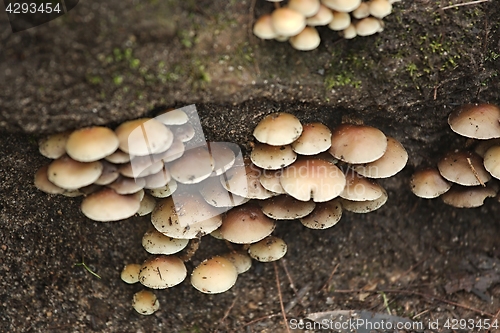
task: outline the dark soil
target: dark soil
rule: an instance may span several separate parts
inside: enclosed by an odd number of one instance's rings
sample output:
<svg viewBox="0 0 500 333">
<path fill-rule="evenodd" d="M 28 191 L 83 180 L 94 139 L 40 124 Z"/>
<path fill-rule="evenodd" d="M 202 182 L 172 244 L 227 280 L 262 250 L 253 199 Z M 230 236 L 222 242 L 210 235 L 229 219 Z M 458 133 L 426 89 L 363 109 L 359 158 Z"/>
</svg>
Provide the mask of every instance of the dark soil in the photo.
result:
<svg viewBox="0 0 500 333">
<path fill-rule="evenodd" d="M 239 1 L 215 2 L 210 1 L 82 2 L 66 16 L 39 27 L 12 35 L 5 16 L 0 19 L 0 185 L 0 332 L 286 332 L 280 305 L 280 295 L 285 307 L 296 304 L 286 315 L 288 319 L 304 319 L 309 313 L 338 310 L 367 310 L 410 318 L 416 321 L 440 320 L 441 332 L 455 332 L 442 327 L 447 319 L 500 319 L 500 228 L 498 200 L 490 199 L 479 209 L 455 209 L 439 201 L 418 199 L 409 191 L 408 179 L 417 166 L 433 164 L 447 149 L 465 146 L 466 140 L 452 133 L 445 119 L 454 106 L 470 102 L 500 103 L 498 75 L 500 60 L 500 9 L 496 1 L 442 10 L 447 1 L 401 1 L 386 21 L 385 31 L 376 36 L 346 41 L 326 29 L 320 31 L 323 41 L 318 50 L 307 53 L 294 51 L 287 43 L 260 41 L 249 34 L 252 19 L 272 9 L 272 3 L 254 2 Z M 196 103 L 208 140 L 237 142 L 248 151 L 253 126 L 266 114 L 282 110 L 296 114 L 303 121 L 321 121 L 333 127 L 343 120 L 361 120 L 402 141 L 411 156 L 405 171 L 382 183 L 389 193 L 388 203 L 376 212 L 365 214 L 345 213 L 338 225 L 325 231 L 306 230 L 298 221 L 280 222 L 275 233 L 289 244 L 286 258 L 274 264 L 255 263 L 228 293 L 207 296 L 194 290 L 188 282 L 157 293 L 162 309 L 151 316 L 141 316 L 130 307 L 132 295 L 142 287 L 126 285 L 118 278 L 123 265 L 148 258 L 139 241 L 150 223 L 147 216 L 114 223 L 89 222 L 78 209 L 81 199 L 47 195 L 33 187 L 34 172 L 48 161 L 38 154 L 37 139 L 43 134 L 93 124 L 115 125 L 123 120 L 150 114 L 154 108 Z M 205 236 L 188 270 L 209 256 L 227 251 L 224 243 Z M 101 279 L 77 265 L 83 260 Z"/>
</svg>

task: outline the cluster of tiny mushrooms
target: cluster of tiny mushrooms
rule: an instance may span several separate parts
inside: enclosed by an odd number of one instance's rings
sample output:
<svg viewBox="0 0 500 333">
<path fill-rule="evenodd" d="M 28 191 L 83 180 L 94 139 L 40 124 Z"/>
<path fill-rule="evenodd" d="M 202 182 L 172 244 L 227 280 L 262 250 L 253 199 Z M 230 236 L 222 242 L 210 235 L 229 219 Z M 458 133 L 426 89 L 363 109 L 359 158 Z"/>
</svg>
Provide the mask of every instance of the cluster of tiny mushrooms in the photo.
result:
<svg viewBox="0 0 500 333">
<path fill-rule="evenodd" d="M 356 0 L 288 0 L 285 6 L 278 5 L 283 0 L 267 0 L 275 3 L 276 8 L 272 13 L 261 16 L 256 22 L 253 28 L 254 35 L 262 39 L 272 39 L 283 42 L 288 40 L 294 49 L 308 51 L 315 49 L 319 46 L 321 39 L 316 27 L 321 26 L 328 26 L 331 30 L 339 31 L 345 39 L 352 39 L 358 36 L 368 36 L 382 31 L 384 27 L 382 19 L 392 12 L 392 4 L 401 0 L 372 0 L 368 1 Z"/>
<path fill-rule="evenodd" d="M 472 208 L 482 206 L 486 197 L 497 197 L 498 187 L 496 180 L 500 179 L 500 108 L 493 104 L 468 104 L 460 106 L 449 115 L 448 122 L 454 132 L 469 139 L 463 148 L 447 152 L 439 161 L 436 167 L 429 167 L 416 171 L 412 176 L 410 181 L 412 192 L 419 197 L 429 199 L 441 197 L 444 203 L 461 208 Z"/>
<path fill-rule="evenodd" d="M 142 244 L 145 250 L 155 256 L 140 264 L 127 264 L 120 275 L 127 284 L 139 282 L 150 289 L 165 289 L 181 283 L 187 276 L 185 261 L 190 260 L 202 236 L 207 235 L 226 241 L 231 251 L 205 260 L 191 271 L 191 284 L 199 291 L 212 294 L 227 291 L 235 284 L 238 275 L 250 269 L 253 259 L 263 262 L 275 261 L 283 257 L 287 249 L 286 242 L 272 234 L 278 220 L 299 220 L 306 228 L 325 229 L 333 226 L 340 220 L 343 211 L 366 213 L 379 209 L 387 200 L 388 194 L 376 179 L 391 177 L 403 169 L 409 157 L 401 143 L 373 127 L 361 124 L 343 123 L 332 130 L 320 122 L 302 124 L 293 114 L 275 113 L 265 116 L 254 129 L 255 142 L 249 157 L 244 158 L 238 145 L 227 142 L 206 142 L 202 133 L 201 124 L 190 108 L 178 109 L 167 109 L 153 118 L 143 118 L 124 122 L 114 130 L 106 127 L 89 127 L 48 136 L 39 142 L 40 154 L 55 160 L 38 170 L 35 176 L 35 186 L 46 193 L 70 196 L 84 196 L 81 206 L 82 213 L 90 219 L 103 222 L 123 220 L 137 214 L 141 216 L 151 214 L 151 228 L 143 235 Z M 499 139 L 478 144 L 475 153 L 466 151 L 464 157 L 448 156 L 438 166 L 444 178 L 462 185 L 483 185 L 491 178 L 483 172 L 480 156 L 484 156 L 484 167 L 498 179 L 500 175 Z M 500 109 L 488 103 L 477 106 L 466 105 L 451 114 L 449 120 L 453 130 L 463 135 L 484 139 L 500 137 Z M 438 173 L 424 171 L 414 175 L 411 181 L 413 193 L 427 198 L 441 194 L 446 190 L 430 190 L 429 186 L 447 184 Z M 149 289 L 134 294 L 133 307 L 141 314 L 153 314 L 159 307 L 159 301 Z M 477 192 L 484 196 L 494 196 L 490 187 L 477 186 L 448 191 L 471 197 L 470 193 Z M 455 169 L 455 177 L 442 169 Z"/>
</svg>

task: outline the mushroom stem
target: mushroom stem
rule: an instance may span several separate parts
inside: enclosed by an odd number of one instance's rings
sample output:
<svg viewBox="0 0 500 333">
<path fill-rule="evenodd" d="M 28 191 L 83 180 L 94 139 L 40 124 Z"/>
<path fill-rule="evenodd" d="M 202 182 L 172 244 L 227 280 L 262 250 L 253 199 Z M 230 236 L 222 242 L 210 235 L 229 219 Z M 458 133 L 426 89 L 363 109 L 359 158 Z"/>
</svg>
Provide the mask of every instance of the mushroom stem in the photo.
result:
<svg viewBox="0 0 500 333">
<path fill-rule="evenodd" d="M 201 237 L 197 238 L 191 239 L 188 245 L 185 249 L 185 253 L 181 254 L 183 255 L 178 256 L 182 261 L 187 262 L 191 260 L 191 259 L 197 251 L 199 247 L 201 241 Z"/>
</svg>

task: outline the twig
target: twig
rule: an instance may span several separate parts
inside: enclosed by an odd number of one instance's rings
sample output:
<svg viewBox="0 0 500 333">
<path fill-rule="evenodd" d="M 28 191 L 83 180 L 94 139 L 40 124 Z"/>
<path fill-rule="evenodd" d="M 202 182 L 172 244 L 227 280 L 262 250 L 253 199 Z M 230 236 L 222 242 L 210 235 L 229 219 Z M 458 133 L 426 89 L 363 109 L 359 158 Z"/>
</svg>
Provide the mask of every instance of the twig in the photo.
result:
<svg viewBox="0 0 500 333">
<path fill-rule="evenodd" d="M 269 319 L 280 316 L 282 314 L 276 313 L 275 314 L 271 314 L 266 316 L 257 318 L 252 320 L 249 322 L 245 323 L 242 327 L 245 327 L 264 320 L 267 319 Z M 287 326 L 288 328 L 288 325 Z"/>
<path fill-rule="evenodd" d="M 485 2 L 489 2 L 489 0 L 475 0 L 477 1 L 466 2 L 468 3 L 463 3 L 452 5 L 451 5 L 444 7 L 440 8 L 443 10 L 449 9 L 462 6 L 465 6 L 477 4 Z"/>
<path fill-rule="evenodd" d="M 297 303 L 301 302 L 301 300 L 307 293 L 311 289 L 311 285 L 312 284 L 308 283 L 301 289 L 297 292 L 295 297 L 289 302 L 285 308 L 285 312 L 288 313 L 292 308 L 296 306 Z"/>
<path fill-rule="evenodd" d="M 228 317 L 230 312 L 233 308 L 235 304 L 237 299 L 239 298 L 236 296 L 233 301 L 232 303 L 227 310 L 222 318 L 220 319 L 219 324 L 222 324 L 227 317 Z"/>
<path fill-rule="evenodd" d="M 280 261 L 288 279 L 290 284 L 290 287 L 293 291 L 296 296 L 298 292 L 298 291 L 295 287 L 293 280 L 287 268 L 286 263 L 286 259 L 282 258 Z"/>
<path fill-rule="evenodd" d="M 290 329 L 289 328 L 287 319 L 284 307 L 281 291 L 279 277 L 278 269 L 276 263 L 277 262 L 273 262 L 274 269 L 275 273 L 277 286 L 279 299 L 280 303 L 281 310 L 284 321 L 284 324 L 286 328 L 287 333 L 290 333 Z"/>
<path fill-rule="evenodd" d="M 319 291 L 321 291 L 328 288 L 329 284 L 330 284 L 331 280 L 336 272 L 339 266 L 339 264 L 337 264 L 332 271 L 328 279 Z"/>
<path fill-rule="evenodd" d="M 486 186 L 482 180 L 480 178 L 476 170 L 472 164 L 471 159 L 469 158 L 467 158 L 467 163 L 468 161 L 469 166 L 475 177 L 478 181 L 483 187 L 487 187 Z"/>
</svg>

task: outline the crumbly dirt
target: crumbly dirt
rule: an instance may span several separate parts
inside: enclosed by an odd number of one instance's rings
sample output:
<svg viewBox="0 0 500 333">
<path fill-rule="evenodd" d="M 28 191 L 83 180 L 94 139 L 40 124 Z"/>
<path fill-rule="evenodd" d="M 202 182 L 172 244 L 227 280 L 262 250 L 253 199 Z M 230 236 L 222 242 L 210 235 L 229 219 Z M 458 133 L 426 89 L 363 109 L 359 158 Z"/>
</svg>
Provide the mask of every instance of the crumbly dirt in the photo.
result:
<svg viewBox="0 0 500 333">
<path fill-rule="evenodd" d="M 437 200 L 418 199 L 409 191 L 408 179 L 417 166 L 433 165 L 446 150 L 465 146 L 468 141 L 451 132 L 445 118 L 455 106 L 470 102 L 499 102 L 500 12 L 497 1 L 442 10 L 448 1 L 401 1 L 386 21 L 385 31 L 377 36 L 346 41 L 326 29 L 319 29 L 323 40 L 319 49 L 308 53 L 294 51 L 287 43 L 258 40 L 249 34 L 252 19 L 271 10 L 274 5 L 260 1 L 228 1 L 224 3 L 205 1 L 82 2 L 70 13 L 43 26 L 12 35 L 4 16 L 0 20 L 0 212 L 0 332 L 286 332 L 279 297 L 286 308 L 295 304 L 286 314 L 287 319 L 303 319 L 309 313 L 340 310 L 366 310 L 411 318 L 417 321 L 440 320 L 442 332 L 467 332 L 472 330 L 446 330 L 442 325 L 449 319 L 500 319 L 500 291 L 499 202 L 489 198 L 483 207 L 474 209 L 454 209 Z M 381 183 L 388 191 L 389 202 L 378 211 L 366 214 L 345 213 L 338 225 L 323 231 L 305 229 L 298 221 L 280 222 L 274 234 L 288 242 L 286 259 L 275 263 L 255 263 L 249 272 L 242 274 L 231 291 L 218 295 L 205 295 L 194 290 L 187 280 L 174 288 L 156 292 L 162 308 L 152 316 L 139 316 L 130 306 L 132 295 L 142 287 L 123 283 L 118 276 L 125 263 L 141 262 L 148 257 L 139 242 L 149 225 L 149 217 L 136 217 L 117 223 L 90 222 L 78 211 L 81 199 L 43 194 L 32 185 L 34 172 L 49 161 L 38 154 L 37 141 L 43 134 L 94 124 L 115 125 L 123 120 L 153 114 L 158 107 L 197 104 L 207 139 L 237 142 L 248 152 L 252 128 L 265 115 L 279 110 L 294 113 L 303 121 L 321 121 L 333 127 L 345 120 L 359 120 L 379 128 L 404 143 L 410 157 L 408 165 L 399 175 Z M 227 251 L 226 244 L 205 236 L 192 262 L 187 264 L 189 271 L 205 258 Z M 82 261 L 102 278 L 95 277 L 81 266 Z"/>
</svg>

